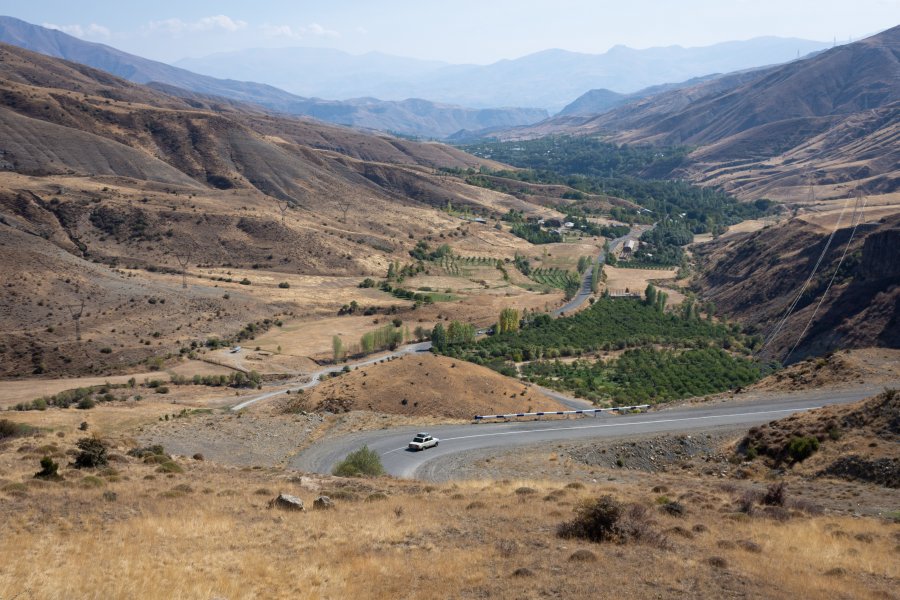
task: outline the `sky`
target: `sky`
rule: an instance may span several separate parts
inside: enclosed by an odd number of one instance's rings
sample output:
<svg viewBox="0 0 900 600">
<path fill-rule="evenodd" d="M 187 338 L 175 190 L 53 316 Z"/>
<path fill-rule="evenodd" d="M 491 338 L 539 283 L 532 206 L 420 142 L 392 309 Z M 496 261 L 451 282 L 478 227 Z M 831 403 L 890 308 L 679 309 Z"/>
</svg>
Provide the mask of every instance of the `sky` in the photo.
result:
<svg viewBox="0 0 900 600">
<path fill-rule="evenodd" d="M 843 42 L 878 32 L 900 23 L 900 0 L 578 0 L 457 0 L 448 3 L 431 0 L 302 0 L 284 1 L 208 0 L 139 2 L 95 0 L 0 0 L 0 14 L 59 29 L 86 40 L 105 43 L 129 52 L 165 62 L 255 47 L 313 46 L 334 48 L 356 54 L 373 51 L 396 55 L 458 63 L 486 64 L 551 48 L 599 54 L 619 44 L 637 48 L 674 45 L 701 46 L 768 35 Z"/>
</svg>

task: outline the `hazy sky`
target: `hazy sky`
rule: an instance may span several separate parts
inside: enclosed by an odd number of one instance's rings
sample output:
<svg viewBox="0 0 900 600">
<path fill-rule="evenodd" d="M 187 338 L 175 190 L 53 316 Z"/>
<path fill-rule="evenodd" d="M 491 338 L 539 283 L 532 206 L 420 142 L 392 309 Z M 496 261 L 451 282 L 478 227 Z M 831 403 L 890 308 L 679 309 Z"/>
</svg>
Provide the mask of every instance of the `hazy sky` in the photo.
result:
<svg viewBox="0 0 900 600">
<path fill-rule="evenodd" d="M 671 45 L 696 46 L 768 35 L 828 41 L 853 39 L 892 27 L 900 22 L 900 0 L 593 0 L 456 0 L 448 3 L 429 0 L 295 0 L 291 1 L 203 0 L 154 0 L 147 2 L 88 0 L 0 0 L 0 13 L 38 24 L 56 27 L 84 39 L 106 43 L 143 56 L 169 62 L 179 58 L 252 47 L 327 46 L 355 53 L 371 51 L 454 62 L 487 63 L 552 47 L 598 54 L 619 43 L 637 48 Z"/>
</svg>

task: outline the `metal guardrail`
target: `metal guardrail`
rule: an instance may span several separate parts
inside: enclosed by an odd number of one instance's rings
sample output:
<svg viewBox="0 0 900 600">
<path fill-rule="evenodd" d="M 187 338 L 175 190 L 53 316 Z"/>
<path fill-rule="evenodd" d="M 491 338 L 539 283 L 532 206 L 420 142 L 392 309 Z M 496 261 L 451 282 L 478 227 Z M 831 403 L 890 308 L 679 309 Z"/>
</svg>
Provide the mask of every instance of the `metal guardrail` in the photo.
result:
<svg viewBox="0 0 900 600">
<path fill-rule="evenodd" d="M 638 409 L 649 408 L 651 405 L 635 405 L 633 406 L 616 407 L 592 409 L 586 409 L 566 411 L 551 411 L 523 413 L 515 413 L 496 415 L 476 415 L 473 420 L 496 419 L 505 419 L 518 417 L 541 416 L 566 415 L 575 414 L 593 414 L 605 412 L 629 410 Z"/>
</svg>

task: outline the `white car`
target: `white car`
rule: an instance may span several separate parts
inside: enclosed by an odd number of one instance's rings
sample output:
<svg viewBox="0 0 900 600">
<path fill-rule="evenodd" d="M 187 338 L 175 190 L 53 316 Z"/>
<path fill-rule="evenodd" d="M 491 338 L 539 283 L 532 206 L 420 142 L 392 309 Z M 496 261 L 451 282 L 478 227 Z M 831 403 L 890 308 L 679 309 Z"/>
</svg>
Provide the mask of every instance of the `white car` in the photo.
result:
<svg viewBox="0 0 900 600">
<path fill-rule="evenodd" d="M 437 447 L 439 443 L 439 439 L 432 436 L 426 433 L 418 433 L 407 447 L 411 450 L 423 450 L 432 447 Z"/>
</svg>

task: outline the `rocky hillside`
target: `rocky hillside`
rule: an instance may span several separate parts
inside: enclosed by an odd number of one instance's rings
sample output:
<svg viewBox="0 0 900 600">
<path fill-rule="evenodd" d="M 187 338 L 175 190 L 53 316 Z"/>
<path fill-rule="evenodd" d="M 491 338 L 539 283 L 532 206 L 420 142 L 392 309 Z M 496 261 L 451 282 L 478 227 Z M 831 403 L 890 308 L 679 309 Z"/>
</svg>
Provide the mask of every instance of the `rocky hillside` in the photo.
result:
<svg viewBox="0 0 900 600">
<path fill-rule="evenodd" d="M 900 391 L 887 390 L 877 396 L 849 406 L 828 407 L 805 414 L 796 415 L 751 429 L 739 446 L 740 451 L 752 458 L 758 456 L 775 466 L 792 465 L 799 469 L 822 476 L 869 482 L 892 488 L 900 488 L 900 459 L 892 450 L 900 440 Z"/>
<path fill-rule="evenodd" d="M 741 234 L 696 247 L 702 270 L 696 284 L 703 297 L 714 302 L 718 309 L 752 326 L 769 341 L 764 357 L 793 362 L 840 348 L 878 346 L 900 348 L 900 275 L 896 261 L 900 247 L 900 216 L 895 215 L 874 223 L 861 223 L 851 241 L 852 227 L 838 229 L 828 247 L 830 232 L 797 218 L 753 233 Z M 782 326 L 781 320 L 795 300 L 796 304 Z M 823 261 L 812 276 L 820 255 Z M 825 294 L 833 277 L 835 282 Z M 842 264 L 839 259 L 847 252 Z"/>
</svg>

